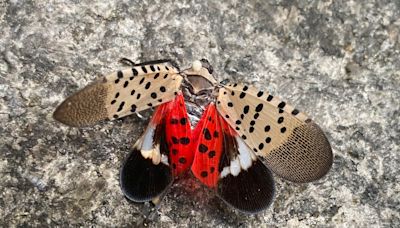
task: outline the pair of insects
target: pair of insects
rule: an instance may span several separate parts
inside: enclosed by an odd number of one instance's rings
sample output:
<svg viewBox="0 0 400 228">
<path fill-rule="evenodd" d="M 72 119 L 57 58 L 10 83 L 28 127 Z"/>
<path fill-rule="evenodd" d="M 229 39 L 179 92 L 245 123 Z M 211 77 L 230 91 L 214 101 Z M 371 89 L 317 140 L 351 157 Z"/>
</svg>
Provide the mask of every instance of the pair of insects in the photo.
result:
<svg viewBox="0 0 400 228">
<path fill-rule="evenodd" d="M 77 127 L 91 125 L 106 119 L 113 120 L 154 107 L 156 108 L 148 126 L 139 140 L 135 143 L 131 152 L 123 164 L 120 175 L 121 189 L 128 199 L 137 202 L 149 201 L 163 195 L 174 179 L 190 169 L 196 178 L 205 185 L 215 190 L 216 194 L 226 203 L 243 212 L 252 213 L 258 212 L 266 208 L 271 204 L 274 194 L 274 181 L 271 171 L 282 178 L 294 182 L 309 182 L 320 178 L 328 172 L 332 163 L 332 153 L 330 145 L 321 129 L 303 113 L 270 94 L 246 85 L 231 84 L 225 85 L 217 82 L 213 76 L 213 68 L 206 59 L 195 61 L 191 67 L 182 71 L 170 61 L 164 60 L 135 64 L 130 68 L 107 76 L 89 85 L 65 100 L 55 111 L 54 118 L 65 124 Z"/>
</svg>

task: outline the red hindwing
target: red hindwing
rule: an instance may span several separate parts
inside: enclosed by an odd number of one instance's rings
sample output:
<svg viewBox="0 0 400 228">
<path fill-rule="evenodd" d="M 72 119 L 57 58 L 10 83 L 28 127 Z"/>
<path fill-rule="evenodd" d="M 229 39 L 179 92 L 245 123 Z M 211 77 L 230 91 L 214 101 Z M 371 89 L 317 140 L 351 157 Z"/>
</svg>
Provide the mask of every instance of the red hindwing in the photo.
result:
<svg viewBox="0 0 400 228">
<path fill-rule="evenodd" d="M 169 150 L 171 166 L 172 166 L 174 176 L 180 175 L 180 174 L 188 169 L 191 165 L 193 160 L 194 154 L 191 148 L 191 128 L 182 94 L 178 94 L 174 100 L 168 103 L 168 112 L 165 113 L 165 135 Z"/>
<path fill-rule="evenodd" d="M 220 119 L 219 115 L 214 104 L 212 102 L 206 109 L 202 117 L 196 127 L 193 133 L 194 142 L 193 143 L 193 148 L 195 156 L 192 167 L 192 172 L 201 182 L 209 187 L 216 187 L 219 177 L 219 173 L 218 168 L 220 160 L 223 147 L 223 144 Z"/>
</svg>

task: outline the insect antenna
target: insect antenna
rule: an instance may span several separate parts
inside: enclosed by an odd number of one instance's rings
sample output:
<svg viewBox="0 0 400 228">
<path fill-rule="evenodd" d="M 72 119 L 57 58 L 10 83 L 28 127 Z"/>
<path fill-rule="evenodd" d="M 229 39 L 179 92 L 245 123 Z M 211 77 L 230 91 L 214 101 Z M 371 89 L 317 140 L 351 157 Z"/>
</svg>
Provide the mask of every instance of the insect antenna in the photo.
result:
<svg viewBox="0 0 400 228">
<path fill-rule="evenodd" d="M 124 64 L 122 65 L 130 66 L 132 67 L 136 65 L 133 61 L 127 58 L 122 57 L 124 58 L 119 59 L 119 63 Z"/>
<path fill-rule="evenodd" d="M 164 59 L 149 61 L 142 62 L 140 63 L 136 63 L 130 59 L 124 57 L 120 59 L 119 58 L 119 62 L 125 65 L 133 67 L 137 66 L 150 65 L 166 63 L 171 63 L 171 65 L 178 69 L 179 72 L 179 67 L 177 63 L 174 61 L 170 59 Z"/>
</svg>

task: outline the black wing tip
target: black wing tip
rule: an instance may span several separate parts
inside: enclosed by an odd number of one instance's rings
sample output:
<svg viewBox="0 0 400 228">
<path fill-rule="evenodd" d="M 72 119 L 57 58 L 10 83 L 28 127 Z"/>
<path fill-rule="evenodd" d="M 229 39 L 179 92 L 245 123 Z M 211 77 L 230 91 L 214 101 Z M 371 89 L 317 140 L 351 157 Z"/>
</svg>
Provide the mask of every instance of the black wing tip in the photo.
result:
<svg viewBox="0 0 400 228">
<path fill-rule="evenodd" d="M 141 154 L 139 150 L 135 149 L 128 155 L 121 168 L 120 173 L 120 186 L 123 193 L 128 200 L 135 202 L 145 202 L 150 201 L 164 193 L 172 183 L 173 181 L 172 173 L 170 167 L 162 163 L 155 165 L 153 164 L 151 159 L 145 159 Z"/>
<path fill-rule="evenodd" d="M 225 203 L 246 214 L 254 214 L 259 213 L 268 208 L 272 204 L 275 194 L 275 185 L 272 174 L 268 168 L 260 161 L 257 159 L 247 171 L 242 171 L 236 176 L 229 175 L 221 179 L 217 191 L 219 196 Z"/>
</svg>

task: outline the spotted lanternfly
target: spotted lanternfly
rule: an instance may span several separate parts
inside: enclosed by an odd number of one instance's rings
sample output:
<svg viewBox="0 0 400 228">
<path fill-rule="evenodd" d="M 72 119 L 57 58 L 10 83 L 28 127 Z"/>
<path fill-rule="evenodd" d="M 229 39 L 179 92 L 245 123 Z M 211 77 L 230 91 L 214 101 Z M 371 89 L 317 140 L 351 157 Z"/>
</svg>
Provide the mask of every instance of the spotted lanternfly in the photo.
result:
<svg viewBox="0 0 400 228">
<path fill-rule="evenodd" d="M 153 117 L 144 133 L 136 143 L 122 166 L 120 177 L 121 188 L 127 198 L 136 202 L 149 201 L 162 196 L 175 179 L 190 169 L 195 177 L 206 186 L 215 190 L 217 196 L 229 205 L 243 212 L 256 213 L 268 207 L 271 203 L 274 196 L 274 180 L 271 172 L 289 181 L 300 183 L 317 180 L 328 172 L 332 164 L 332 152 L 329 142 L 320 128 L 303 113 L 276 97 L 247 85 L 218 83 L 213 76 L 213 69 L 206 59 L 194 62 L 191 68 L 181 71 L 170 61 L 158 61 L 136 64 L 130 68 L 107 76 L 83 89 L 65 100 L 54 112 L 54 119 L 71 126 L 87 126 L 106 119 L 117 119 L 149 108 L 156 107 Z"/>
</svg>

